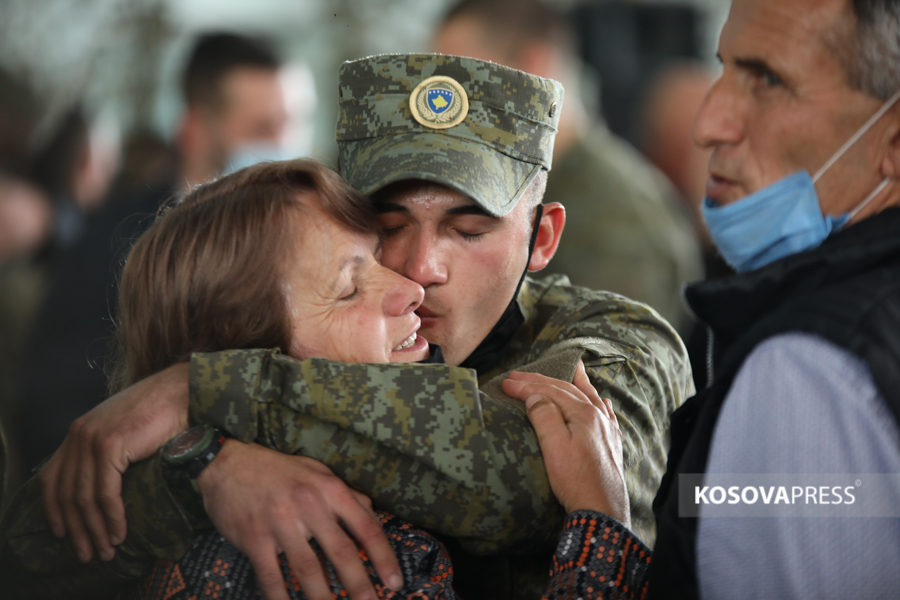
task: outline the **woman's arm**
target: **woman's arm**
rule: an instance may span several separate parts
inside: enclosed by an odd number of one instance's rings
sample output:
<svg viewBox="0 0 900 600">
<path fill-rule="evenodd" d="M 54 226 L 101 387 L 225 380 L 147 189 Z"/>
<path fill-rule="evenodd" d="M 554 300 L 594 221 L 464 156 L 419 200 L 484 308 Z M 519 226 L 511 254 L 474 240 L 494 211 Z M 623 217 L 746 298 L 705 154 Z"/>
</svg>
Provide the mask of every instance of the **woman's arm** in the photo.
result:
<svg viewBox="0 0 900 600">
<path fill-rule="evenodd" d="M 646 573 L 653 553 L 628 527 L 630 513 L 622 457 L 622 438 L 610 400 L 601 399 L 587 377 L 583 365 L 578 366 L 572 385 L 535 374 L 513 373 L 502 387 L 511 396 L 525 401 L 529 418 L 536 429 L 553 491 L 569 513 L 565 527 L 554 556 L 549 587 L 545 595 L 547 599 L 580 597 L 639 598 L 646 593 Z"/>
</svg>

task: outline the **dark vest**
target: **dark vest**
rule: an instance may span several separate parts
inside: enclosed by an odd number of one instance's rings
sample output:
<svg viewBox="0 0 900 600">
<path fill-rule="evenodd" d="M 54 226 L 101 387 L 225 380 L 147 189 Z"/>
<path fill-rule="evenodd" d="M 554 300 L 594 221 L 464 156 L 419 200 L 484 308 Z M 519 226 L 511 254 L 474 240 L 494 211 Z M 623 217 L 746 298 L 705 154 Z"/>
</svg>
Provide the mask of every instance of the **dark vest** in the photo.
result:
<svg viewBox="0 0 900 600">
<path fill-rule="evenodd" d="M 671 416 L 671 446 L 667 469 L 654 503 L 657 526 L 657 540 L 649 573 L 651 598 L 699 598 L 699 581 L 696 568 L 696 518 L 678 518 L 677 478 L 680 473 L 705 473 L 713 433 L 721 407 L 741 364 L 759 343 L 780 333 L 795 332 L 813 333 L 857 355 L 867 364 L 876 385 L 900 424 L 900 208 L 892 208 L 834 235 L 816 249 L 791 256 L 760 269 L 721 280 L 700 283 L 688 288 L 685 295 L 694 313 L 710 330 L 710 386 L 689 400 Z"/>
</svg>

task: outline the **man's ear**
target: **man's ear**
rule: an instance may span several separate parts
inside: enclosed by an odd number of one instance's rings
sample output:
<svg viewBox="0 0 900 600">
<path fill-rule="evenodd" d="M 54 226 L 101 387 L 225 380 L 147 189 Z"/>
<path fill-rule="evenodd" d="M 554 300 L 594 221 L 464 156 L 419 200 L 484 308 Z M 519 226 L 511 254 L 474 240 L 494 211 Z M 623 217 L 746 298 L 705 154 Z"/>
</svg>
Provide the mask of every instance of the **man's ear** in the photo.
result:
<svg viewBox="0 0 900 600">
<path fill-rule="evenodd" d="M 556 201 L 543 206 L 543 212 L 532 256 L 528 266 L 528 271 L 538 271 L 545 268 L 556 252 L 565 223 L 566 218 L 564 206 Z"/>
<path fill-rule="evenodd" d="M 888 137 L 887 150 L 884 157 L 882 165 L 882 172 L 884 177 L 889 177 L 893 179 L 900 179 L 900 107 L 896 106 L 887 114 L 894 117 L 894 121 L 891 125 L 888 131 Z"/>
</svg>

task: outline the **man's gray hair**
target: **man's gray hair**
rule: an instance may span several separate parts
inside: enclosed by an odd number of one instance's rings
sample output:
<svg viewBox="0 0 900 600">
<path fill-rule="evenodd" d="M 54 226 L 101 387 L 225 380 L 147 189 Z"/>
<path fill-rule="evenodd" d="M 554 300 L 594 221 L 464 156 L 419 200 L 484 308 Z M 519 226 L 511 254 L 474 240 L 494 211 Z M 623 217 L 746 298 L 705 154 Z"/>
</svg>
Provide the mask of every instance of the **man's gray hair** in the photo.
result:
<svg viewBox="0 0 900 600">
<path fill-rule="evenodd" d="M 838 53 L 852 87 L 885 101 L 900 89 L 900 0 L 852 0 L 853 9 L 857 23 L 855 35 L 847 50 Z"/>
</svg>

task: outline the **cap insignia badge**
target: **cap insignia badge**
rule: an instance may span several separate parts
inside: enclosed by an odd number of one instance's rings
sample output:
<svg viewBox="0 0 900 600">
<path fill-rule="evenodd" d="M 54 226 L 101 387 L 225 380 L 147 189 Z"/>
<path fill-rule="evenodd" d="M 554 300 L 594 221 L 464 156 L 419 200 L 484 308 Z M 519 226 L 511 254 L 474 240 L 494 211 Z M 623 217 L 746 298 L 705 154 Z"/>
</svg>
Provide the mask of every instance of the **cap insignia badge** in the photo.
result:
<svg viewBox="0 0 900 600">
<path fill-rule="evenodd" d="M 461 85 L 452 78 L 444 76 L 433 76 L 422 81 L 413 91 L 410 97 L 410 109 L 415 120 L 425 127 L 436 129 L 444 129 L 456 126 L 464 120 L 469 108 L 467 95 Z"/>
</svg>

